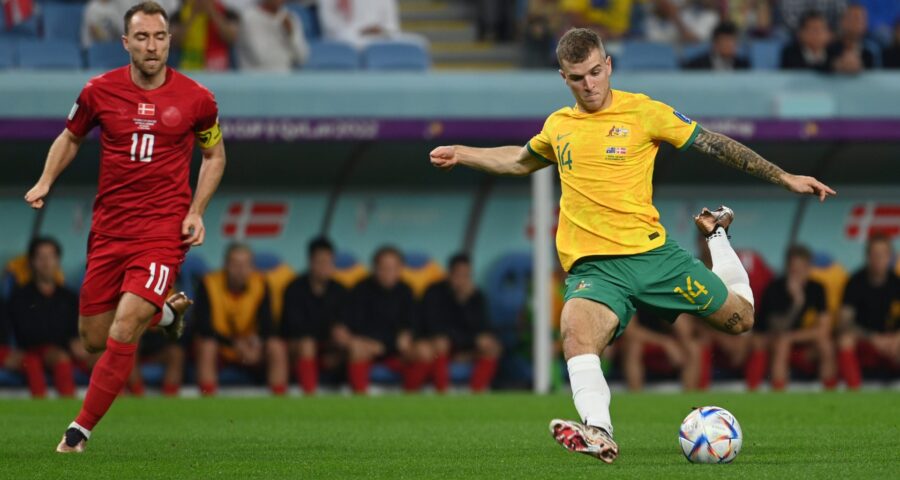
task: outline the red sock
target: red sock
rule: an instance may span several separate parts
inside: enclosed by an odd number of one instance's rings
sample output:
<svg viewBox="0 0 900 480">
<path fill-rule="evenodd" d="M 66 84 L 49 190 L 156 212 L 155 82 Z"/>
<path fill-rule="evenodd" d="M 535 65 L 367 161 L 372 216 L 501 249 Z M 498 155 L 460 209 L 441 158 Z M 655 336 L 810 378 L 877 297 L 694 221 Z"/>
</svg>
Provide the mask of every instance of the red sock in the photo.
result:
<svg viewBox="0 0 900 480">
<path fill-rule="evenodd" d="M 149 325 L 149 328 L 156 327 L 160 322 L 162 318 L 162 311 L 161 311 L 159 312 L 158 312 L 153 316 Z"/>
<path fill-rule="evenodd" d="M 751 391 L 756 391 L 760 384 L 761 384 L 767 369 L 767 356 L 765 351 L 761 350 L 757 350 L 752 352 L 750 357 L 747 362 L 745 369 L 745 377 L 747 388 Z"/>
<path fill-rule="evenodd" d="M 411 392 L 420 390 L 428 376 L 430 364 L 423 362 L 414 362 L 407 365 L 403 370 L 404 390 L 408 392 Z"/>
<path fill-rule="evenodd" d="M 145 388 L 142 377 L 138 376 L 135 380 L 127 385 L 128 390 L 133 396 L 138 397 L 143 397 L 145 393 Z"/>
<path fill-rule="evenodd" d="M 318 372 L 317 363 L 314 358 L 300 358 L 295 365 L 296 375 L 304 393 L 307 394 L 312 394 L 316 392 L 318 381 Z"/>
<path fill-rule="evenodd" d="M 75 386 L 73 372 L 73 366 L 71 361 L 65 360 L 57 363 L 53 368 L 54 385 L 60 396 L 66 397 L 70 397 L 74 396 L 75 390 Z"/>
<path fill-rule="evenodd" d="M 164 382 L 162 385 L 162 395 L 170 397 L 179 395 L 180 385 L 176 384 Z"/>
<path fill-rule="evenodd" d="M 496 358 L 479 358 L 476 363 L 470 382 L 470 387 L 474 393 L 483 391 L 490 386 L 496 372 L 498 362 Z"/>
<path fill-rule="evenodd" d="M 701 390 L 705 390 L 709 388 L 712 379 L 713 349 L 711 346 L 706 346 L 701 350 L 700 367 L 700 377 L 698 380 L 698 388 Z"/>
<path fill-rule="evenodd" d="M 854 390 L 859 388 L 861 383 L 861 371 L 857 355 L 854 348 L 841 350 L 838 355 L 838 362 L 841 375 L 849 388 Z"/>
<path fill-rule="evenodd" d="M 273 394 L 277 396 L 281 396 L 285 395 L 287 390 L 287 386 L 283 384 L 279 384 L 277 385 L 273 385 L 270 387 Z"/>
<path fill-rule="evenodd" d="M 8 357 L 11 350 L 10 348 L 4 345 L 0 345 L 0 369 L 5 364 L 7 357 Z"/>
<path fill-rule="evenodd" d="M 833 377 L 832 378 L 828 378 L 823 380 L 823 385 L 826 391 L 827 390 L 834 390 L 836 387 L 838 382 L 837 378 Z"/>
<path fill-rule="evenodd" d="M 777 391 L 781 391 L 785 390 L 786 386 L 786 381 L 784 380 L 773 380 L 772 382 L 772 386 L 773 390 Z"/>
<path fill-rule="evenodd" d="M 368 390 L 370 363 L 366 361 L 357 361 L 349 363 L 348 370 L 349 382 L 354 393 L 364 393 Z"/>
<path fill-rule="evenodd" d="M 30 391 L 32 397 L 41 398 L 46 397 L 47 387 L 42 357 L 39 353 L 27 352 L 24 354 L 22 366 Z"/>
<path fill-rule="evenodd" d="M 450 361 L 448 355 L 439 355 L 435 360 L 433 364 L 433 378 L 434 384 L 438 392 L 446 392 L 450 384 L 450 374 L 449 369 Z"/>
<path fill-rule="evenodd" d="M 134 366 L 134 361 L 137 344 L 120 343 L 110 336 L 107 340 L 107 347 L 94 367 L 85 399 L 81 410 L 76 420 L 79 425 L 88 430 L 92 430 L 100 420 L 104 416 L 115 399 L 122 390 Z"/>
<path fill-rule="evenodd" d="M 205 383 L 199 383 L 200 391 L 202 396 L 212 396 L 216 395 L 217 391 L 217 384 L 214 382 L 209 382 Z"/>
</svg>

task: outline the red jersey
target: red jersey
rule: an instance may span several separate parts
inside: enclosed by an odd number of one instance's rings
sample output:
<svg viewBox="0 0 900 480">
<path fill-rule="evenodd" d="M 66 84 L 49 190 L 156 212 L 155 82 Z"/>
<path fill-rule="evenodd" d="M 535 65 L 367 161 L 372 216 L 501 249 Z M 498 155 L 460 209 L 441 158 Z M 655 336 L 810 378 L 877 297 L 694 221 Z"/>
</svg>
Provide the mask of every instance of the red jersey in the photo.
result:
<svg viewBox="0 0 900 480">
<path fill-rule="evenodd" d="M 109 236 L 125 238 L 180 238 L 182 222 L 188 211 L 192 194 L 189 178 L 195 135 L 203 147 L 212 147 L 222 138 L 217 121 L 217 105 L 211 92 L 195 81 L 169 67 L 164 84 L 153 90 L 140 89 L 131 79 L 128 65 L 93 78 L 85 85 L 69 115 L 66 128 L 76 136 L 83 137 L 96 125 L 101 127 L 101 157 L 99 182 L 93 210 L 92 231 Z"/>
</svg>

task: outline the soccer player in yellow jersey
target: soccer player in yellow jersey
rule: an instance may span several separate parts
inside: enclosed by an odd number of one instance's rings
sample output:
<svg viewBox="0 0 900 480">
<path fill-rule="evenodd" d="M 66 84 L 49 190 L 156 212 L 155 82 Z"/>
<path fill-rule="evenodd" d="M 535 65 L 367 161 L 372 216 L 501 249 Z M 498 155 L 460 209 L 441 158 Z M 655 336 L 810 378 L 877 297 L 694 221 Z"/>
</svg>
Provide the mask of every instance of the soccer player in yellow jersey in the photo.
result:
<svg viewBox="0 0 900 480">
<path fill-rule="evenodd" d="M 526 175 L 553 164 L 558 169 L 562 185 L 557 246 L 561 264 L 568 273 L 566 299 L 561 318 L 561 330 L 575 406 L 583 422 L 552 420 L 550 427 L 554 438 L 568 450 L 588 454 L 610 464 L 618 455 L 609 413 L 610 391 L 601 371 L 599 356 L 606 345 L 621 334 L 638 305 L 672 321 L 682 312 L 700 316 L 714 328 L 734 335 L 749 331 L 753 324 L 753 297 L 746 272 L 730 244 L 726 232 L 734 213 L 726 207 L 711 212 L 704 208 L 694 221 L 707 238 L 713 261 L 712 272 L 668 237 L 652 201 L 652 174 L 659 143 L 664 141 L 682 149 L 695 148 L 727 164 L 797 193 L 817 195 L 821 201 L 836 192 L 812 177 L 789 174 L 738 142 L 704 128 L 670 107 L 643 95 L 610 89 L 612 65 L 597 34 L 589 29 L 572 29 L 560 39 L 557 50 L 561 76 L 574 95 L 577 105 L 557 110 L 546 121 L 542 130 L 523 147 L 476 148 L 463 146 L 440 146 L 430 153 L 431 164 L 446 171 L 459 164 L 498 175 Z"/>
</svg>

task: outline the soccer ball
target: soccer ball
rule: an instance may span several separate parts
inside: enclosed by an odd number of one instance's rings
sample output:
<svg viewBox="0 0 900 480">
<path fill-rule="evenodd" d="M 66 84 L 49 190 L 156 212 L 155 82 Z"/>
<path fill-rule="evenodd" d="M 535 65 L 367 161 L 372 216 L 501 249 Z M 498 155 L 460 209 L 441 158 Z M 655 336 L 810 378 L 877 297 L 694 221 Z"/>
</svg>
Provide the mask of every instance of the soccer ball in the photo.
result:
<svg viewBox="0 0 900 480">
<path fill-rule="evenodd" d="M 688 461 L 695 463 L 729 463 L 737 456 L 741 449 L 743 438 L 741 427 L 735 417 L 729 412 L 721 407 L 711 406 L 707 406 L 694 409 L 682 422 L 679 434 L 679 441 L 683 452 Z"/>
</svg>

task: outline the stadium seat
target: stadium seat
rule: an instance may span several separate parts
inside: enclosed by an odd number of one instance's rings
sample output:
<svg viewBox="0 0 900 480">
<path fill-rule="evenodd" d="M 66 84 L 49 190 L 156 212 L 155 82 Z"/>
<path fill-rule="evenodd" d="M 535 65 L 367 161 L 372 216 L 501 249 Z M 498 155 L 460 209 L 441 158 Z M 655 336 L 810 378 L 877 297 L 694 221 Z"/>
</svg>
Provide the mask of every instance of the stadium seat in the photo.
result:
<svg viewBox="0 0 900 480">
<path fill-rule="evenodd" d="M 13 41 L 6 41 L 0 36 L 0 69 L 5 69 L 12 68 L 16 65 L 15 52 L 15 47 Z"/>
<path fill-rule="evenodd" d="M 399 70 L 426 71 L 430 66 L 430 58 L 428 53 L 422 45 L 414 42 L 384 41 L 372 43 L 363 50 L 363 63 L 368 70 Z"/>
<path fill-rule="evenodd" d="M 22 40 L 17 43 L 17 51 L 20 68 L 27 69 L 82 69 L 82 59 L 81 52 L 77 45 L 68 42 L 54 41 Z"/>
<path fill-rule="evenodd" d="M 338 252 L 335 256 L 335 271 L 333 279 L 347 289 L 352 289 L 358 283 L 369 275 L 367 268 L 363 264 L 359 263 L 353 255 L 347 252 Z"/>
<path fill-rule="evenodd" d="M 286 5 L 288 9 L 294 12 L 300 20 L 302 25 L 305 37 L 309 40 L 313 40 L 317 39 L 321 36 L 321 32 L 317 15 L 310 8 L 298 3 L 291 2 Z"/>
<path fill-rule="evenodd" d="M 301 68 L 311 70 L 354 70 L 359 68 L 359 55 L 353 47 L 345 43 L 332 41 L 317 41 L 310 44 L 310 52 L 309 59 Z"/>
<path fill-rule="evenodd" d="M 128 54 L 124 49 L 121 42 L 105 42 L 103 43 L 96 43 L 90 46 L 87 50 L 87 68 L 92 69 L 109 69 L 123 66 L 129 64 L 129 58 Z"/>
<path fill-rule="evenodd" d="M 518 323 L 526 307 L 531 279 L 532 263 L 532 255 L 527 252 L 513 252 L 503 256 L 494 264 L 489 272 L 484 286 L 487 293 L 490 321 L 506 351 L 512 351 L 518 339 Z"/>
<path fill-rule="evenodd" d="M 195 298 L 195 294 L 197 287 L 202 280 L 203 276 L 210 272 L 208 265 L 201 255 L 190 253 L 186 257 L 181 267 L 177 282 L 177 288 L 187 294 L 189 298 Z"/>
<path fill-rule="evenodd" d="M 678 67 L 675 53 L 672 47 L 667 44 L 637 41 L 631 41 L 624 44 L 623 50 L 621 55 L 613 60 L 613 66 L 625 70 L 673 70 Z"/>
<path fill-rule="evenodd" d="M 260 271 L 265 272 L 273 270 L 283 263 L 277 253 L 263 251 L 254 253 L 254 267 Z"/>
<path fill-rule="evenodd" d="M 755 70 L 778 70 L 780 63 L 780 59 L 783 43 L 778 40 L 757 40 L 750 43 L 750 59 L 751 67 Z"/>
<path fill-rule="evenodd" d="M 433 260 L 427 254 L 420 252 L 410 252 L 404 255 L 405 266 L 402 271 L 401 276 L 402 280 L 410 286 L 416 298 L 421 298 L 429 286 L 445 277 L 445 273 L 442 267 Z"/>
<path fill-rule="evenodd" d="M 825 290 L 826 302 L 828 310 L 834 315 L 833 322 L 837 319 L 836 315 L 841 307 L 844 287 L 849 279 L 849 275 L 845 268 L 826 253 L 822 252 L 816 252 L 813 256 L 813 266 L 810 273 L 810 278 L 822 284 Z"/>
<path fill-rule="evenodd" d="M 54 40 L 70 42 L 74 44 L 79 44 L 84 5 L 75 3 L 43 3 L 43 26 L 44 38 L 47 40 Z"/>
<path fill-rule="evenodd" d="M 681 63 L 685 63 L 709 52 L 710 48 L 709 42 L 699 42 L 695 43 L 689 44 L 683 46 L 680 51 L 680 59 Z"/>
</svg>

